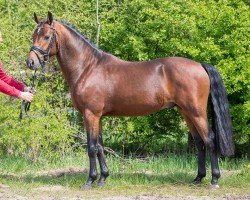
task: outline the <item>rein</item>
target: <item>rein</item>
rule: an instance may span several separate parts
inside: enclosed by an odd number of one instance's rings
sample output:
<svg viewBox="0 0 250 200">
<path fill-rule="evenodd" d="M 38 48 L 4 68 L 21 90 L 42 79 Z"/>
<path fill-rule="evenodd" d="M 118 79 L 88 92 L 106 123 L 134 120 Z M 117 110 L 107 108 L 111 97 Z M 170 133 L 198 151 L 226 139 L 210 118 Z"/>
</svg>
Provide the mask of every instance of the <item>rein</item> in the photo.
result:
<svg viewBox="0 0 250 200">
<path fill-rule="evenodd" d="M 26 102 L 28 101 L 23 100 L 21 106 L 20 114 L 19 115 L 19 119 L 23 119 L 24 118 L 24 114 L 28 114 L 26 113 L 28 112 L 30 108 L 31 102 Z M 32 82 L 31 87 L 34 88 L 35 88 L 36 72 L 38 70 L 35 70 L 32 76 Z"/>
</svg>

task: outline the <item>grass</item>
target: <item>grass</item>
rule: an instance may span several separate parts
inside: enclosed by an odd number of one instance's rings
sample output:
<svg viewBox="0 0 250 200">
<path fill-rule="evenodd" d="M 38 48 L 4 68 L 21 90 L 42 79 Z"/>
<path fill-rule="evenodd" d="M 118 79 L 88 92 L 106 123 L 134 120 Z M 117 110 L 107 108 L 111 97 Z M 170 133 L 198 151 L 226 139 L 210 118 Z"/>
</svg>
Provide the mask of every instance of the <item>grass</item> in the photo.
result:
<svg viewBox="0 0 250 200">
<path fill-rule="evenodd" d="M 113 196 L 136 196 L 140 195 L 153 196 L 223 196 L 250 196 L 250 169 L 246 168 L 250 161 L 246 158 L 238 159 L 220 159 L 220 167 L 222 172 L 222 176 L 219 181 L 220 189 L 212 191 L 209 188 L 211 176 L 211 172 L 208 161 L 207 176 L 200 186 L 189 185 L 196 175 L 197 168 L 196 157 L 191 155 L 179 156 L 173 155 L 165 157 L 150 157 L 142 159 L 131 158 L 121 159 L 110 156 L 107 159 L 110 172 L 110 176 L 107 180 L 106 186 L 101 188 L 94 185 L 93 190 L 81 190 L 80 188 L 87 179 L 87 172 L 80 174 L 79 169 L 88 169 L 88 160 L 85 153 L 84 155 L 68 156 L 63 159 L 52 161 L 40 158 L 37 163 L 33 163 L 26 159 L 22 158 L 5 157 L 0 159 L 0 182 L 9 185 L 12 191 L 16 194 L 28 196 L 40 195 L 44 196 L 48 195 L 71 196 L 84 197 L 84 199 L 98 199 Z M 66 173 L 55 173 L 62 169 Z M 76 169 L 72 174 L 72 169 Z M 58 186 L 63 188 L 58 190 Z"/>
</svg>

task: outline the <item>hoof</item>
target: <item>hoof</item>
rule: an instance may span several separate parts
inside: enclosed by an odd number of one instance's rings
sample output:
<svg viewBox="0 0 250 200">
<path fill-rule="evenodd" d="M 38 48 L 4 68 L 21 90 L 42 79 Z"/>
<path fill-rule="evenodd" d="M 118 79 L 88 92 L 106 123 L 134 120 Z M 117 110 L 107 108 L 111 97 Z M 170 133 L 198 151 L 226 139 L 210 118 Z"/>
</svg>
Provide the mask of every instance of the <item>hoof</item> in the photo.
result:
<svg viewBox="0 0 250 200">
<path fill-rule="evenodd" d="M 87 183 L 81 187 L 81 189 L 85 190 L 88 189 L 86 190 L 91 189 L 92 189 L 92 183 Z"/>
<path fill-rule="evenodd" d="M 219 185 L 217 184 L 211 184 L 210 187 L 210 189 L 218 189 L 219 187 Z"/>
<path fill-rule="evenodd" d="M 99 181 L 98 184 L 98 186 L 103 187 L 101 186 L 105 186 L 105 181 Z"/>
<path fill-rule="evenodd" d="M 197 181 L 195 180 L 190 184 L 196 185 L 200 185 L 201 183 L 201 181 Z"/>
<path fill-rule="evenodd" d="M 191 187 L 200 187 L 201 186 L 201 182 L 197 183 L 198 182 L 192 182 L 188 185 Z"/>
<path fill-rule="evenodd" d="M 200 178 L 195 178 L 192 182 L 191 184 L 196 185 L 202 184 L 200 183 L 202 182 Z"/>
</svg>

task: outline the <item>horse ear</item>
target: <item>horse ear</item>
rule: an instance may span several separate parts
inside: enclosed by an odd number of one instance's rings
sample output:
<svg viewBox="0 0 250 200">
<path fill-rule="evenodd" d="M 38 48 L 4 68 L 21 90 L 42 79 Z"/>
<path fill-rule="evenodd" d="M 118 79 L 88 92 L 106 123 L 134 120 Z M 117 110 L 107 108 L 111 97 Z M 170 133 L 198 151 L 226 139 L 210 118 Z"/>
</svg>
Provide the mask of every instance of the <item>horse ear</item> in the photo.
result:
<svg viewBox="0 0 250 200">
<path fill-rule="evenodd" d="M 34 19 L 37 24 L 39 24 L 41 20 L 40 17 L 37 16 L 35 12 L 34 13 Z"/>
<path fill-rule="evenodd" d="M 49 10 L 48 12 L 48 18 L 49 24 L 52 24 L 53 20 L 53 16 L 51 12 Z"/>
</svg>

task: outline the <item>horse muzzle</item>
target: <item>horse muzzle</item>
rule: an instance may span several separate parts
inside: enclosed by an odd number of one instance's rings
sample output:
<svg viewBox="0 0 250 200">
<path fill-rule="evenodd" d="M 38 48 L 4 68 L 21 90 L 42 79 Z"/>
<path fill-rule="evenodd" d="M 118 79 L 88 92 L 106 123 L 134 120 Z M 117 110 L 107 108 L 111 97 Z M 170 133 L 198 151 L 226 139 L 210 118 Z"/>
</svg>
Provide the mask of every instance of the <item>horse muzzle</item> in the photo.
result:
<svg viewBox="0 0 250 200">
<path fill-rule="evenodd" d="M 27 59 L 26 62 L 26 66 L 30 69 L 34 70 L 38 68 L 39 66 L 39 62 L 37 63 L 32 59 Z"/>
</svg>

